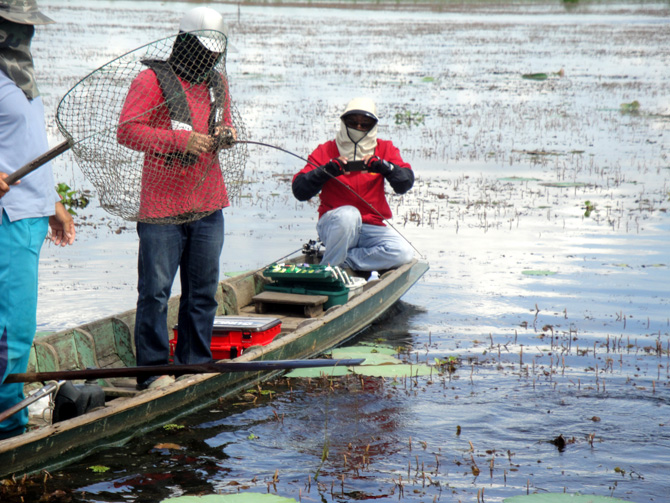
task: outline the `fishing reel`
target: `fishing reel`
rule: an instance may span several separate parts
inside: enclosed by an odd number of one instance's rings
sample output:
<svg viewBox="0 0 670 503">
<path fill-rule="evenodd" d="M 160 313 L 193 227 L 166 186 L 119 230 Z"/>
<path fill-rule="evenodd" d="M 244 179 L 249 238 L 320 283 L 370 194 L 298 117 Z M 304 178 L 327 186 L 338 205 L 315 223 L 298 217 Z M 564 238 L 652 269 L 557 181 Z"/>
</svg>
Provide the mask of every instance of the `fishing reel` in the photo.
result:
<svg viewBox="0 0 670 503">
<path fill-rule="evenodd" d="M 224 127 L 221 132 L 214 137 L 215 141 L 216 139 L 215 150 L 217 151 L 221 149 L 227 149 L 232 147 L 235 143 L 237 139 L 234 129 L 228 127 Z"/>
<path fill-rule="evenodd" d="M 323 256 L 324 244 L 319 240 L 310 240 L 302 246 L 302 252 L 305 256 L 308 263 L 319 263 L 322 256 Z"/>
</svg>

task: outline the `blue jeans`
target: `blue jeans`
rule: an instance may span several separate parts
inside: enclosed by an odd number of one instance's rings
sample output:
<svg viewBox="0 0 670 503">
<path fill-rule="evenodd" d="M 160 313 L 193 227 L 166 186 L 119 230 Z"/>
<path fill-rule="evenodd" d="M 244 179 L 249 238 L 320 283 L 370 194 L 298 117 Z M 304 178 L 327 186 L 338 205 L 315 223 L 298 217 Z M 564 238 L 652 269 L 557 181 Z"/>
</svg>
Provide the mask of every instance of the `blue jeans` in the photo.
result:
<svg viewBox="0 0 670 503">
<path fill-rule="evenodd" d="M 381 226 L 362 223 L 361 215 L 358 209 L 352 206 L 343 206 L 327 212 L 319 220 L 317 226 L 317 232 L 326 249 L 321 263 L 336 266 L 346 266 L 359 271 L 384 270 L 394 268 L 411 261 L 414 255 L 413 248 L 398 232 L 387 226 Z"/>
<path fill-rule="evenodd" d="M 179 306 L 178 323 L 178 339 L 174 359 L 175 364 L 192 364 L 212 361 L 210 346 L 214 318 L 218 304 L 215 298 L 219 279 L 219 261 L 224 239 L 224 220 L 222 211 L 218 210 L 209 216 L 190 223 L 178 225 L 162 225 L 138 223 L 137 230 L 139 236 L 138 279 L 138 297 L 135 330 L 137 365 L 158 365 L 167 364 L 169 360 L 169 328 L 167 324 L 167 309 L 174 278 L 179 267 L 182 292 Z"/>
<path fill-rule="evenodd" d="M 10 222 L 5 211 L 0 208 L 0 217 L 2 221 L 0 228 L 0 290 L 2 298 L 0 302 L 0 383 L 8 374 L 26 372 L 32 343 L 36 329 L 36 317 L 38 286 L 38 268 L 40 251 L 48 230 L 48 217 L 28 218 Z M 28 420 L 28 409 L 24 408 L 0 424 L 0 439 L 23 433 Z M 0 412 L 4 411 L 24 399 L 23 383 L 0 384 Z"/>
</svg>

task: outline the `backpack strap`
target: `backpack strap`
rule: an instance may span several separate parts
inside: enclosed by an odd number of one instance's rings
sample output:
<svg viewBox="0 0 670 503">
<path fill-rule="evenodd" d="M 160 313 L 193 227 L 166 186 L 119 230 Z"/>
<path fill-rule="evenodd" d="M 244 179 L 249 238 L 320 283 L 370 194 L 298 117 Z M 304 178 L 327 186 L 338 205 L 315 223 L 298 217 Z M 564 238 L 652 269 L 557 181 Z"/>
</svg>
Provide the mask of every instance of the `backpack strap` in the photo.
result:
<svg viewBox="0 0 670 503">
<path fill-rule="evenodd" d="M 169 114 L 173 130 L 180 130 L 193 131 L 193 123 L 190 109 L 185 92 L 179 79 L 167 61 L 153 60 L 142 60 L 144 64 L 154 71 L 158 80 Z M 197 155 L 189 153 L 172 153 L 166 155 L 170 164 L 177 156 L 183 165 L 189 166 L 195 163 L 199 159 Z"/>
</svg>

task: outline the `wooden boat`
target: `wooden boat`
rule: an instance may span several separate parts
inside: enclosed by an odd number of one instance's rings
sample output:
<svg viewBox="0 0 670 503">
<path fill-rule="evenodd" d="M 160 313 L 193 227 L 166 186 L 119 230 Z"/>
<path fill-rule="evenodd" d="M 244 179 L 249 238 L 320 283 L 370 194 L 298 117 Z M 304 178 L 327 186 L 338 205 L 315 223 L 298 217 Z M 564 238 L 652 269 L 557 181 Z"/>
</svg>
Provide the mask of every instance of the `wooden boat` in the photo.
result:
<svg viewBox="0 0 670 503">
<path fill-rule="evenodd" d="M 277 376 L 281 371 L 266 372 L 242 372 L 211 374 L 197 374 L 185 377 L 162 389 L 135 391 L 135 379 L 121 378 L 99 381 L 105 392 L 105 406 L 63 422 L 33 427 L 23 435 L 0 441 L 0 478 L 45 470 L 55 470 L 101 449 L 124 444 L 133 438 L 210 405 L 220 399 L 233 396 L 252 384 Z M 251 347 L 233 361 L 305 359 L 319 355 L 346 341 L 367 327 L 393 305 L 429 268 L 425 262 L 414 260 L 404 266 L 385 272 L 379 280 L 367 282 L 359 293 L 343 303 L 319 312 L 318 300 L 296 297 L 286 293 L 288 300 L 284 304 L 281 294 L 273 294 L 275 301 L 265 302 L 262 298 L 270 281 L 263 273 L 266 268 L 225 279 L 220 282 L 218 315 L 273 316 L 281 320 L 281 333 L 268 345 Z M 34 342 L 29 371 L 99 368 L 131 367 L 135 365 L 133 334 L 135 311 L 130 311 L 38 338 Z M 169 300 L 168 327 L 176 323 L 179 298 Z M 315 258 L 301 254 L 290 260 L 294 263 L 305 263 Z"/>
</svg>

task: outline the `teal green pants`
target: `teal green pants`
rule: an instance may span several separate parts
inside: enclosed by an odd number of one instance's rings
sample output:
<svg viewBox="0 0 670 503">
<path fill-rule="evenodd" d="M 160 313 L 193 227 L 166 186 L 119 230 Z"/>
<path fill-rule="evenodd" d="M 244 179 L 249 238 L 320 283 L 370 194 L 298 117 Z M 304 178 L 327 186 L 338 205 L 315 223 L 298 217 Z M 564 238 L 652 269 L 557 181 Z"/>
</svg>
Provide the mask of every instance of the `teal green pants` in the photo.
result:
<svg viewBox="0 0 670 503">
<path fill-rule="evenodd" d="M 4 411 L 24 399 L 23 383 L 4 384 L 5 377 L 11 373 L 21 373 L 26 371 L 32 343 L 36 328 L 38 269 L 40 251 L 48 229 L 48 217 L 31 218 L 10 222 L 3 210 L 0 228 L 0 374 L 3 384 L 0 384 L 0 411 Z M 25 408 L 0 424 L 0 439 L 23 433 L 28 420 L 28 410 Z"/>
</svg>

